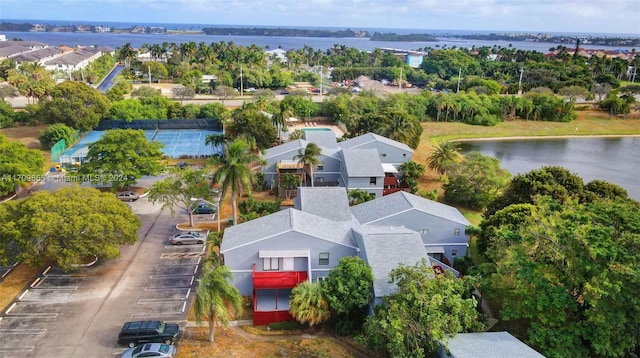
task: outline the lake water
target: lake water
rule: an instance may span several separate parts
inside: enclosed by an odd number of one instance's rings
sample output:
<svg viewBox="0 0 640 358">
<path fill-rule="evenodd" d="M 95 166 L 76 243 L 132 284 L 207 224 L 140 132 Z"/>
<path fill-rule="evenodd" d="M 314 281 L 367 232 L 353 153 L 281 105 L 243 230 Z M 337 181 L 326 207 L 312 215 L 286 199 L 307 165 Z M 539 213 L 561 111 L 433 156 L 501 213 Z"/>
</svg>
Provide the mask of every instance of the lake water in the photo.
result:
<svg viewBox="0 0 640 358">
<path fill-rule="evenodd" d="M 544 166 L 561 166 L 581 177 L 585 184 L 597 178 L 620 186 L 627 190 L 630 198 L 640 201 L 640 156 L 638 152 L 640 145 L 640 137 L 600 137 L 596 138 L 529 139 L 460 142 L 461 152 L 477 151 L 484 155 L 490 156 L 500 160 L 500 165 L 514 175 L 526 173 Z"/>
</svg>

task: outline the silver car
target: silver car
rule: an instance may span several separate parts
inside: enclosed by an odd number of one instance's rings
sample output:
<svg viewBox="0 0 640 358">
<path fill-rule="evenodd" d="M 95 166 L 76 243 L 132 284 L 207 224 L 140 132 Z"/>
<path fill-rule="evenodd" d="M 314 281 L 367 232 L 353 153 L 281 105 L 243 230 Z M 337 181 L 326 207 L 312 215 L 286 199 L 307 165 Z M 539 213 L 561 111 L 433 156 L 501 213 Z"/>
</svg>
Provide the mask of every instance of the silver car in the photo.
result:
<svg viewBox="0 0 640 358">
<path fill-rule="evenodd" d="M 204 236 L 197 232 L 182 232 L 184 233 L 179 233 L 172 236 L 169 240 L 172 244 L 176 245 L 189 244 L 204 244 L 206 240 Z"/>
<path fill-rule="evenodd" d="M 123 358 L 156 357 L 163 358 L 172 358 L 176 357 L 177 350 L 174 345 L 169 345 L 161 343 L 149 343 L 135 347 L 127 349 L 121 356 Z"/>
<path fill-rule="evenodd" d="M 132 191 L 125 191 L 117 193 L 116 197 L 122 201 L 129 201 L 129 202 L 138 200 L 139 199 L 139 195 L 136 193 Z"/>
</svg>

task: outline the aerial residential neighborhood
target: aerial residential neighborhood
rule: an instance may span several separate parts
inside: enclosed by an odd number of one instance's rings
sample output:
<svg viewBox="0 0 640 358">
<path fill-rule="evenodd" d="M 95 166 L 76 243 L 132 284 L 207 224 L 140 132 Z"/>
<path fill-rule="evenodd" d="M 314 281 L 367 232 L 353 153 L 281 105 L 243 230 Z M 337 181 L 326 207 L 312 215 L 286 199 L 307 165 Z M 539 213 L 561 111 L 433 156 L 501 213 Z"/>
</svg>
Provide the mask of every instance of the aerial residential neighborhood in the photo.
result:
<svg viewBox="0 0 640 358">
<path fill-rule="evenodd" d="M 279 6 L 257 2 L 240 13 L 235 2 L 215 10 L 222 24 L 232 12 L 249 19 L 259 11 L 264 25 L 217 25 L 189 23 L 216 7 L 178 0 L 171 6 L 152 0 L 143 7 L 134 1 L 114 20 L 2 20 L 0 43 L 0 357 L 432 357 L 445 358 L 634 357 L 640 354 L 639 320 L 640 190 L 637 179 L 640 122 L 637 35 L 534 29 L 540 24 L 522 24 L 522 33 L 506 28 L 511 17 L 491 18 L 499 30 L 417 30 L 434 12 L 423 4 L 380 2 L 309 4 L 282 0 Z M 615 7 L 620 15 L 608 28 L 638 26 L 624 21 L 637 11 L 634 3 L 621 11 L 617 1 L 597 11 L 587 2 L 553 26 L 591 25 Z M 111 13 L 102 0 L 75 3 L 74 12 Z M 401 7 L 407 28 L 384 30 L 377 27 L 397 19 Z M 31 10 L 52 13 L 68 6 L 54 0 Z M 14 0 L 3 2 L 3 16 L 21 13 Z M 534 9 L 523 3 L 517 5 L 539 15 L 538 7 L 554 14 L 545 2 Z M 348 26 L 325 27 L 355 13 Z M 270 7 L 289 17 L 273 27 L 267 20 L 280 18 Z M 294 18 L 309 24 L 289 27 Z M 466 19 L 487 16 L 482 9 Z M 420 23 L 410 23 L 413 13 L 420 15 Z M 316 29 L 313 14 L 323 15 Z"/>
</svg>

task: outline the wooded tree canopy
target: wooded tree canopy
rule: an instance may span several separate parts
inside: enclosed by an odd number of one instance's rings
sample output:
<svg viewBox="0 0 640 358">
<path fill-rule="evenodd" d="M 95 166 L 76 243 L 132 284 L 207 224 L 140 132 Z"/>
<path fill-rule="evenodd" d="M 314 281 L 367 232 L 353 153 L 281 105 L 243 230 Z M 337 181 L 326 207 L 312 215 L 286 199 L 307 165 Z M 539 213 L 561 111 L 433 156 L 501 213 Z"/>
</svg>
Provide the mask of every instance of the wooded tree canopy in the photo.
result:
<svg viewBox="0 0 640 358">
<path fill-rule="evenodd" d="M 367 318 L 362 335 L 359 340 L 375 351 L 394 357 L 420 357 L 433 356 L 440 342 L 445 342 L 457 333 L 479 331 L 484 327 L 476 307 L 477 301 L 471 294 L 473 290 L 471 277 L 460 279 L 450 274 L 445 274 L 435 277 L 431 266 L 424 260 L 412 266 L 401 265 L 390 273 L 390 282 L 397 285 L 397 292 L 384 298 L 383 304 L 377 307 L 374 315 Z"/>
<path fill-rule="evenodd" d="M 49 123 L 62 123 L 73 128 L 83 131 L 90 130 L 96 127 L 101 119 L 105 118 L 111 106 L 111 104 L 107 97 L 97 90 L 82 82 L 65 81 L 55 86 L 52 91 L 50 100 L 43 102 L 39 114 Z"/>
<path fill-rule="evenodd" d="M 108 131 L 97 141 L 89 145 L 87 160 L 80 169 L 78 174 L 91 175 L 95 182 L 103 184 L 113 184 L 113 190 L 125 188 L 136 183 L 137 179 L 147 175 L 156 175 L 163 169 L 160 160 L 163 156 L 161 149 L 164 144 L 154 141 L 149 143 L 142 130 L 124 129 L 114 129 Z"/>
<path fill-rule="evenodd" d="M 136 243 L 140 222 L 136 215 L 123 203 L 110 193 L 103 193 L 95 189 L 74 186 L 60 189 L 55 192 L 39 191 L 22 200 L 10 201 L 0 205 L 0 262 L 5 266 L 9 259 L 18 259 L 33 265 L 53 264 L 64 269 L 71 269 L 72 265 L 81 263 L 85 259 L 94 255 L 101 259 L 115 258 L 120 255 L 120 245 Z M 18 250 L 16 257 L 13 248 Z"/>
<path fill-rule="evenodd" d="M 16 186 L 25 184 L 26 182 L 39 180 L 42 176 L 43 172 L 44 158 L 39 151 L 28 149 L 24 144 L 10 141 L 4 136 L 0 135 L 0 197 L 4 196 L 15 191 Z"/>
</svg>

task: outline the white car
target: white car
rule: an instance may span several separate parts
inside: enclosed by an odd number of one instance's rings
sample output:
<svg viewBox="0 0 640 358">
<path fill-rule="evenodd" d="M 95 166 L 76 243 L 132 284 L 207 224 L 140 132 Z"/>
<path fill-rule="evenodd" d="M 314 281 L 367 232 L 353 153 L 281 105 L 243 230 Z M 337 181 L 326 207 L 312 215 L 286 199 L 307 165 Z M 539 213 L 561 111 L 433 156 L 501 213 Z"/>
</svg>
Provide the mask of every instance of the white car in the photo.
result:
<svg viewBox="0 0 640 358">
<path fill-rule="evenodd" d="M 128 349 L 122 354 L 121 358 L 136 358 L 149 357 L 168 358 L 172 358 L 176 357 L 177 350 L 174 345 L 169 345 L 161 343 L 149 343 Z"/>
<path fill-rule="evenodd" d="M 184 232 L 173 235 L 169 240 L 173 245 L 192 244 L 205 244 L 206 238 L 202 236 L 197 232 Z"/>
</svg>

